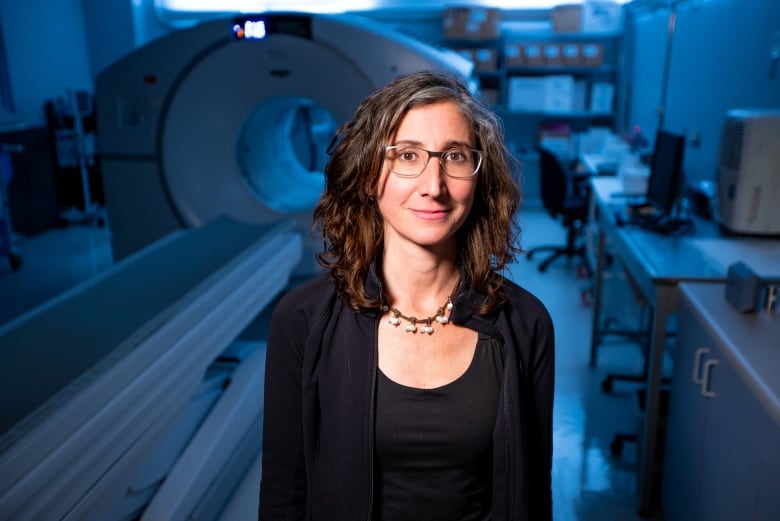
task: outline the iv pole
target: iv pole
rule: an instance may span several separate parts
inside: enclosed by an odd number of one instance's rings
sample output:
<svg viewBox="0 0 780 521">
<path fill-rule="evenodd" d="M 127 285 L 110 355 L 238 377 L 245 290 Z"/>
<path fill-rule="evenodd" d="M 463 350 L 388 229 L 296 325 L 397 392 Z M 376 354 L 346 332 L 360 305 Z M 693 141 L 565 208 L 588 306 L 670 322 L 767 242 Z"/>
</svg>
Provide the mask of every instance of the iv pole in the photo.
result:
<svg viewBox="0 0 780 521">
<path fill-rule="evenodd" d="M 91 152 L 87 149 L 86 138 L 81 117 L 88 111 L 81 107 L 85 104 L 80 102 L 79 98 L 88 95 L 86 91 L 74 88 L 68 91 L 69 108 L 73 119 L 76 153 L 81 180 L 83 200 L 83 208 L 80 210 L 73 208 L 63 213 L 61 217 L 72 223 L 79 223 L 88 222 L 102 226 L 106 220 L 104 212 L 92 200 L 90 185 L 88 163 L 87 158 Z"/>
<path fill-rule="evenodd" d="M 667 37 L 664 62 L 661 97 L 659 106 L 657 110 L 658 116 L 658 129 L 663 128 L 664 120 L 665 116 L 671 60 L 671 56 L 676 25 L 677 12 L 676 11 L 676 3 L 673 3 L 670 7 L 667 29 Z"/>
</svg>

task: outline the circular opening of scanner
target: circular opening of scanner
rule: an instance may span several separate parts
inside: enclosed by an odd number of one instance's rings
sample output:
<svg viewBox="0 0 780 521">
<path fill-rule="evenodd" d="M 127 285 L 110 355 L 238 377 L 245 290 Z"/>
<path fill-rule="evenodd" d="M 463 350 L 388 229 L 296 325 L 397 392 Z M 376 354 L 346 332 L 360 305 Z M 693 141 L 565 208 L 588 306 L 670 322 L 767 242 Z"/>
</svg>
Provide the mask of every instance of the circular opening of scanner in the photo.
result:
<svg viewBox="0 0 780 521">
<path fill-rule="evenodd" d="M 323 172 L 327 158 L 327 148 L 337 128 L 337 122 L 328 110 L 310 99 L 298 97 L 280 97 L 265 101 L 259 105 L 246 116 L 239 130 L 236 154 L 240 173 L 252 191 L 264 205 L 279 212 L 293 213 L 313 209 L 324 188 L 324 177 Z"/>
</svg>

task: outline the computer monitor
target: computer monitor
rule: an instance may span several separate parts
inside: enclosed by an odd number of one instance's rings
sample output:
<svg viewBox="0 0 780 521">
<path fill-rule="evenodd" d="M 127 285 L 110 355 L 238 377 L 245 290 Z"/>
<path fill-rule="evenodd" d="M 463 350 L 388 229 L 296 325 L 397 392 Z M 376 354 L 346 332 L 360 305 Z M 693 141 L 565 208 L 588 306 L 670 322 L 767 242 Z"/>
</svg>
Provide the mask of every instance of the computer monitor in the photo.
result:
<svg viewBox="0 0 780 521">
<path fill-rule="evenodd" d="M 685 142 L 685 136 L 660 129 L 657 133 L 651 164 L 646 197 L 646 202 L 651 206 L 661 215 L 665 216 L 670 214 L 682 190 L 682 166 L 684 154 Z"/>
</svg>

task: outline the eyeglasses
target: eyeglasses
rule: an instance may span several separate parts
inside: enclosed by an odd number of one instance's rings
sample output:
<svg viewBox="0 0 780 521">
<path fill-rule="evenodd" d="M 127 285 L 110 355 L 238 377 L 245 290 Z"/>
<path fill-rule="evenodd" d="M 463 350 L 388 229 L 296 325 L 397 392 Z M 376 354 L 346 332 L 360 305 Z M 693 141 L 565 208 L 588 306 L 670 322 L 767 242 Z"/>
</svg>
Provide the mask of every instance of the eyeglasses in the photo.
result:
<svg viewBox="0 0 780 521">
<path fill-rule="evenodd" d="M 401 177 L 411 178 L 419 176 L 423 171 L 432 157 L 438 157 L 442 168 L 446 175 L 453 178 L 470 178 L 478 172 L 482 161 L 482 153 L 476 150 L 461 148 L 452 148 L 442 151 L 431 151 L 420 148 L 404 145 L 385 146 L 386 159 L 389 163 L 390 171 Z"/>
</svg>

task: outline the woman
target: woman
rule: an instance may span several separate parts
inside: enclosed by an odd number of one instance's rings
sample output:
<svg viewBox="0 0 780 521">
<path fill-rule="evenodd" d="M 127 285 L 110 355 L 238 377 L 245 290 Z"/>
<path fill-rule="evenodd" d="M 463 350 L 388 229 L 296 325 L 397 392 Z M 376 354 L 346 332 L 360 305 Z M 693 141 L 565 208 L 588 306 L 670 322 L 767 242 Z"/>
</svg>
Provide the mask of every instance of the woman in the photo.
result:
<svg viewBox="0 0 780 521">
<path fill-rule="evenodd" d="M 284 295 L 273 314 L 267 347 L 263 459 L 259 519 L 367 520 L 552 520 L 550 476 L 554 354 L 553 326 L 545 308 L 536 298 L 499 274 L 516 253 L 514 214 L 520 204 L 499 122 L 456 78 L 433 72 L 421 72 L 396 79 L 361 102 L 354 119 L 339 129 L 326 171 L 326 187 L 313 215 L 325 240 L 325 251 L 317 257 L 327 273 Z"/>
</svg>

